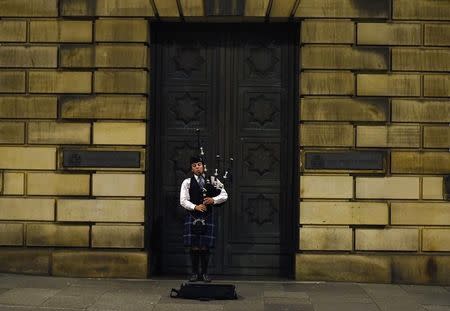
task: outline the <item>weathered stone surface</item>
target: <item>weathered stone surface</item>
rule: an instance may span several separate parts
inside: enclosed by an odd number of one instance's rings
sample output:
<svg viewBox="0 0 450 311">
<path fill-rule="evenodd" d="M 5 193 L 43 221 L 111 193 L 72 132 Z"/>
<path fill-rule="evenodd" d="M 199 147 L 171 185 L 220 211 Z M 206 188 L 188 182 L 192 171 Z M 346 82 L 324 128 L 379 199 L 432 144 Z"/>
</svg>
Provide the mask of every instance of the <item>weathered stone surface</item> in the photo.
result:
<svg viewBox="0 0 450 311">
<path fill-rule="evenodd" d="M 443 71 L 445 72 L 450 71 L 450 49 L 437 49 L 397 48 L 392 48 L 392 70 L 401 71 Z"/>
<path fill-rule="evenodd" d="M 357 147 L 403 147 L 416 148 L 420 147 L 421 129 L 419 125 L 392 125 L 388 126 L 357 126 L 356 130 L 357 134 Z"/>
<path fill-rule="evenodd" d="M 146 94 L 148 91 L 147 81 L 148 73 L 145 71 L 140 71 L 136 70 L 132 71 L 128 70 L 114 71 L 105 71 L 95 71 L 94 78 L 95 82 L 94 87 L 95 92 L 100 93 L 125 93 L 130 94 L 135 93 Z"/>
<path fill-rule="evenodd" d="M 28 127 L 28 143 L 33 144 L 90 144 L 90 130 L 91 126 L 90 123 L 71 123 L 49 122 L 42 121 L 44 122 L 29 122 Z"/>
<path fill-rule="evenodd" d="M 140 122 L 95 122 L 93 128 L 93 144 L 126 145 L 146 145 L 146 123 Z"/>
<path fill-rule="evenodd" d="M 376 1 L 364 0 L 344 0 L 340 1 L 330 0 L 304 0 L 300 2 L 295 15 L 297 17 L 336 17 L 359 18 L 388 18 L 389 10 L 389 1 L 385 0 Z"/>
<path fill-rule="evenodd" d="M 354 145 L 353 125 L 347 124 L 336 124 L 332 125 L 320 124 L 302 124 L 299 129 L 300 133 L 300 146 L 329 146 L 342 147 L 347 146 L 349 147 Z"/>
<path fill-rule="evenodd" d="M 450 152 L 395 152 L 391 153 L 391 173 L 416 174 L 447 174 L 450 170 Z"/>
<path fill-rule="evenodd" d="M 389 217 L 388 207 L 386 203 L 366 202 L 340 202 L 322 201 L 318 202 L 304 201 L 300 203 L 300 224 L 321 225 L 387 225 Z"/>
<path fill-rule="evenodd" d="M 421 0 L 397 0 L 393 2 L 393 19 L 418 20 L 450 20 L 450 8 L 447 2 L 440 0 L 429 0 L 425 1 Z"/>
<path fill-rule="evenodd" d="M 57 221 L 76 222 L 119 222 L 126 223 L 131 222 L 144 223 L 144 200 L 103 200 L 99 199 L 93 200 L 65 200 L 61 199 L 57 201 Z"/>
<path fill-rule="evenodd" d="M 8 249 L 2 248 L 0 251 L 0 272 L 13 273 L 40 274 L 49 274 L 50 268 L 50 258 L 51 254 L 49 250 L 30 249 L 12 248 Z"/>
<path fill-rule="evenodd" d="M 2 17 L 58 17 L 58 0 L 3 0 L 1 4 L 1 13 L 0 13 Z"/>
<path fill-rule="evenodd" d="M 27 224 L 27 229 L 26 246 L 53 246 L 76 247 L 89 247 L 89 226 L 52 224 Z"/>
<path fill-rule="evenodd" d="M 391 283 L 391 277 L 390 260 L 388 256 L 358 255 L 349 254 L 343 255 L 339 254 L 296 254 L 296 280 L 305 281 L 336 281 L 359 282 Z"/>
<path fill-rule="evenodd" d="M 13 71 L 1 71 L 0 74 L 0 93 L 24 93 L 25 91 L 25 72 Z M 0 104 L 2 100 L 0 96 Z"/>
<path fill-rule="evenodd" d="M 205 15 L 204 2 L 203 0 L 180 0 L 179 2 L 181 6 L 184 17 L 187 17 L 189 20 L 189 17 L 194 17 L 203 16 Z"/>
<path fill-rule="evenodd" d="M 165 17 L 179 17 L 180 15 L 179 11 L 178 10 L 178 6 L 176 1 L 158 0 L 154 0 L 155 6 L 159 16 L 164 18 Z"/>
<path fill-rule="evenodd" d="M 385 70 L 388 68 L 389 58 L 389 50 L 385 48 L 356 48 L 344 46 L 306 45 L 302 47 L 301 58 L 301 65 L 302 69 L 347 69 L 358 70 L 362 69 L 373 70 Z"/>
<path fill-rule="evenodd" d="M 92 190 L 94 196 L 128 196 L 141 197 L 145 196 L 145 175 L 137 173 L 120 173 L 116 174 L 108 173 L 98 173 L 92 175 Z"/>
<path fill-rule="evenodd" d="M 419 230 L 415 228 L 388 228 L 386 229 L 355 229 L 355 250 L 372 251 L 419 251 Z"/>
<path fill-rule="evenodd" d="M 57 114 L 57 97 L 43 96 L 36 97 L 24 96 L 0 96 L 0 117 L 5 119 L 9 118 L 16 119 L 24 118 L 28 119 L 41 118 L 48 118 L 46 119 L 56 118 Z"/>
<path fill-rule="evenodd" d="M 265 17 L 269 4 L 269 0 L 246 0 L 245 3 L 244 15 L 248 17 Z"/>
<path fill-rule="evenodd" d="M 422 231 L 422 251 L 435 251 L 450 252 L 450 228 L 441 229 L 437 228 L 430 229 L 432 228 L 424 228 Z"/>
<path fill-rule="evenodd" d="M 348 227 L 302 227 L 299 232 L 300 240 L 299 249 L 302 250 L 318 251 L 319 250 L 352 250 L 352 229 Z"/>
<path fill-rule="evenodd" d="M 300 199 L 313 198 L 353 198 L 353 176 L 312 176 L 304 175 L 300 177 Z"/>
<path fill-rule="evenodd" d="M 23 228 L 23 224 L 19 223 L 0 223 L 0 245 L 3 246 L 22 246 L 23 244 L 23 235 L 24 233 Z M 1 259 L 1 254 L 0 257 Z"/>
<path fill-rule="evenodd" d="M 27 193 L 31 195 L 90 195 L 90 175 L 86 174 L 71 174 L 49 173 L 44 173 L 30 172 L 27 176 Z"/>
<path fill-rule="evenodd" d="M 354 23 L 350 20 L 303 20 L 301 26 L 301 43 L 343 43 L 354 44 Z"/>
<path fill-rule="evenodd" d="M 129 19 L 121 18 L 119 19 L 99 19 L 95 21 L 95 41 L 100 42 L 149 42 L 149 25 L 147 20 L 143 19 Z"/>
<path fill-rule="evenodd" d="M 419 202 L 415 203 L 399 202 L 391 202 L 391 223 L 394 225 L 450 225 L 450 203 L 437 203 Z"/>
<path fill-rule="evenodd" d="M 392 122 L 443 122 L 450 123 L 450 100 L 425 100 L 403 99 L 392 99 Z"/>
<path fill-rule="evenodd" d="M 420 196 L 419 177 L 356 177 L 356 198 L 367 199 L 419 199 Z"/>
<path fill-rule="evenodd" d="M 363 45 L 422 45 L 422 28 L 420 24 L 392 23 L 357 23 L 357 43 Z"/>
<path fill-rule="evenodd" d="M 357 95 L 362 96 L 420 96 L 421 90 L 421 79 L 420 75 L 408 74 L 357 74 Z"/>
<path fill-rule="evenodd" d="M 5 172 L 3 174 L 4 181 L 3 192 L 4 195 L 23 195 L 25 190 L 24 191 L 24 187 L 25 173 Z"/>
<path fill-rule="evenodd" d="M 83 149 L 64 148 L 61 153 L 60 159 L 62 158 L 60 165 L 65 169 L 70 169 L 70 168 L 78 170 L 85 169 L 91 169 L 95 168 L 97 170 L 105 169 L 109 170 L 114 169 L 141 170 L 145 170 L 145 154 L 144 149 L 132 150 L 121 149 L 116 150 L 94 149 L 89 150 Z"/>
<path fill-rule="evenodd" d="M 18 21 L 4 20 L 0 20 L 0 42 L 25 42 L 26 40 L 26 21 Z"/>
<path fill-rule="evenodd" d="M 88 67 L 107 68 L 111 67 L 120 68 L 147 68 L 147 51 L 148 49 L 145 45 L 131 44 L 126 45 L 122 44 L 107 45 L 103 44 L 103 45 L 78 46 L 68 45 L 61 47 L 61 67 Z"/>
<path fill-rule="evenodd" d="M 151 16 L 155 16 L 150 2 L 145 0 L 61 0 L 61 16 L 116 16 L 120 17 L 125 16 L 140 16 L 144 17 Z"/>
<path fill-rule="evenodd" d="M 91 93 L 92 87 L 91 88 L 92 72 L 68 72 L 46 71 L 33 71 L 29 73 L 29 85 L 30 93 Z"/>
<path fill-rule="evenodd" d="M 450 24 L 425 24 L 424 27 L 425 27 L 424 34 L 425 45 L 430 46 L 449 46 L 450 44 Z"/>
<path fill-rule="evenodd" d="M 406 256 L 404 255 L 392 256 L 392 264 L 391 268 L 392 278 L 392 282 L 408 284 L 449 284 L 450 280 L 450 256 L 424 256 L 415 254 L 415 255 Z"/>
<path fill-rule="evenodd" d="M 450 126 L 424 126 L 424 133 L 423 142 L 425 148 L 445 148 L 450 149 Z"/>
<path fill-rule="evenodd" d="M 387 121 L 388 105 L 387 100 L 383 99 L 360 98 L 324 97 L 306 97 L 301 99 L 299 119 L 305 121 Z"/>
<path fill-rule="evenodd" d="M 98 277 L 121 278 L 147 278 L 147 252 L 117 252 L 95 251 L 55 251 L 53 254 L 53 264 L 52 269 L 53 275 L 58 276 L 85 277 Z"/>
<path fill-rule="evenodd" d="M 39 21 L 35 20 L 30 22 L 30 42 L 72 42 L 76 43 L 85 42 L 92 42 L 92 21 L 72 21 L 68 20 L 64 21 L 51 20 Z"/>
<path fill-rule="evenodd" d="M 55 214 L 54 207 L 55 203 L 54 199 L 40 199 L 18 198 L 0 198 L 0 220 L 23 220 L 46 221 L 53 221 L 55 218 Z"/>
<path fill-rule="evenodd" d="M 354 74 L 350 72 L 344 71 L 338 72 L 302 72 L 300 81 L 301 85 L 301 94 L 308 95 L 306 94 L 315 95 L 353 95 L 355 91 L 354 86 Z"/>
<path fill-rule="evenodd" d="M 57 68 L 57 47 L 48 46 L 44 47 L 40 47 L 34 46 L 30 47 L 16 46 L 0 46 L 0 67 L 32 68 Z"/>
<path fill-rule="evenodd" d="M 424 75 L 424 96 L 448 97 L 450 97 L 450 75 L 446 74 L 442 74 L 438 75 Z"/>
<path fill-rule="evenodd" d="M 22 122 L 1 122 L 0 125 L 0 143 L 11 144 L 23 144 L 24 142 L 24 123 Z"/>
<path fill-rule="evenodd" d="M 56 148 L 32 147 L 0 147 L 0 168 L 5 169 L 41 169 L 52 170 L 56 168 L 55 162 L 56 160 Z"/>
<path fill-rule="evenodd" d="M 92 247 L 97 248 L 144 248 L 144 227 L 139 225 L 96 225 L 92 227 Z"/>
<path fill-rule="evenodd" d="M 422 180 L 422 199 L 426 199 L 441 200 L 443 199 L 443 178 L 441 177 L 423 177 Z"/>
<path fill-rule="evenodd" d="M 61 114 L 62 118 L 73 119 L 119 119 L 123 120 L 130 119 L 147 119 L 146 109 L 147 111 L 147 97 L 141 96 L 132 96 L 95 96 L 91 97 L 83 96 L 62 97 L 60 100 L 61 108 Z"/>
<path fill-rule="evenodd" d="M 386 153 L 381 151 L 327 151 L 323 152 L 319 151 L 306 151 L 302 153 L 303 171 L 337 171 L 341 172 L 360 171 L 384 171 L 386 164 Z"/>
</svg>

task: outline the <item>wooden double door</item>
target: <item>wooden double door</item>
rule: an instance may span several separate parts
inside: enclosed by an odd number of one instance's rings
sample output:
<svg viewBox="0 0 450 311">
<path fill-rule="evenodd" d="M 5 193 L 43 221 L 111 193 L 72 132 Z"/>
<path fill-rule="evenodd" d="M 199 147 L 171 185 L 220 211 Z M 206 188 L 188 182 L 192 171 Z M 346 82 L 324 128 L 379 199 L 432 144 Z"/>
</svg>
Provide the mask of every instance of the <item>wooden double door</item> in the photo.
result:
<svg viewBox="0 0 450 311">
<path fill-rule="evenodd" d="M 189 256 L 182 244 L 183 226 L 185 211 L 178 205 L 180 184 L 190 174 L 189 157 L 198 152 L 195 129 L 200 129 L 201 140 L 207 157 L 207 166 L 210 174 L 216 167 L 216 154 L 227 160 L 232 157 L 234 165 L 219 163 L 219 177 L 224 183 L 230 199 L 222 206 L 215 208 L 217 238 L 210 265 L 211 274 L 239 275 L 289 276 L 292 272 L 295 247 L 295 196 L 296 178 L 295 131 L 296 113 L 294 96 L 295 90 L 295 49 L 297 32 L 295 25 L 279 24 L 178 24 L 162 23 L 153 25 L 153 97 L 150 135 L 156 139 L 150 144 L 151 163 L 150 202 L 153 212 L 149 217 L 151 224 L 151 253 L 153 273 L 178 274 L 189 272 Z M 225 168 L 229 169 L 230 180 L 223 178 Z"/>
</svg>

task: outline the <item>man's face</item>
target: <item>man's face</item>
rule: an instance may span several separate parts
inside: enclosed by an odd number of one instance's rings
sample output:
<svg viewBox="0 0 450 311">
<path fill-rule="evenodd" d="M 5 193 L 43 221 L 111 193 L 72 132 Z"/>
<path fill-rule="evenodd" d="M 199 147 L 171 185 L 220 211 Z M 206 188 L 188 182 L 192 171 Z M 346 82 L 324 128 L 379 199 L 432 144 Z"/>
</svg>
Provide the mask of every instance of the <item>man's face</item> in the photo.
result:
<svg viewBox="0 0 450 311">
<path fill-rule="evenodd" d="M 192 163 L 191 165 L 191 169 L 193 173 L 194 174 L 198 176 L 199 175 L 203 174 L 204 170 L 204 167 L 202 162 L 198 162 L 196 163 Z"/>
</svg>

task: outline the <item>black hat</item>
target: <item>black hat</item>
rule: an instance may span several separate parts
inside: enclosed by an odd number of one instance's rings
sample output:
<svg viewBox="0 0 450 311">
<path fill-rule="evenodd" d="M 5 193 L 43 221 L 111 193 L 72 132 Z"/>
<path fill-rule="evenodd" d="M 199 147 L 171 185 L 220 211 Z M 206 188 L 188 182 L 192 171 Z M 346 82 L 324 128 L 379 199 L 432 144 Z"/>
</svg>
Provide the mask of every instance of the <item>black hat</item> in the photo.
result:
<svg viewBox="0 0 450 311">
<path fill-rule="evenodd" d="M 191 165 L 195 163 L 202 162 L 203 164 L 203 159 L 201 157 L 197 156 L 192 156 L 190 159 L 190 163 Z"/>
</svg>

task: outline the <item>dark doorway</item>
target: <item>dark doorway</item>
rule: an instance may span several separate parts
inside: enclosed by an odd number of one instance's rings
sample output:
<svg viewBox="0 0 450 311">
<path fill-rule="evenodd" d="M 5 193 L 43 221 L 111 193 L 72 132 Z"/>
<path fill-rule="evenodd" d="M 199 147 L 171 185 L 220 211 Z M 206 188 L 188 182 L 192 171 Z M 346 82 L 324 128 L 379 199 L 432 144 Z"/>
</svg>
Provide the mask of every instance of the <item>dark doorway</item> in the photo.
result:
<svg viewBox="0 0 450 311">
<path fill-rule="evenodd" d="M 296 206 L 297 165 L 296 144 L 296 48 L 298 33 L 296 24 L 202 24 L 162 23 L 152 25 L 152 99 L 149 137 L 154 137 L 149 148 L 151 167 L 149 186 L 149 204 L 152 235 L 150 239 L 153 273 L 170 274 L 187 273 L 189 266 L 188 254 L 183 246 L 182 236 L 185 211 L 178 205 L 180 183 L 190 174 L 189 157 L 197 151 L 195 129 L 199 127 L 210 170 L 214 169 L 216 153 L 225 158 L 233 157 L 232 183 L 224 182 L 230 198 L 225 205 L 216 209 L 218 236 L 212 258 L 212 274 L 237 275 L 292 276 L 297 231 Z"/>
</svg>

